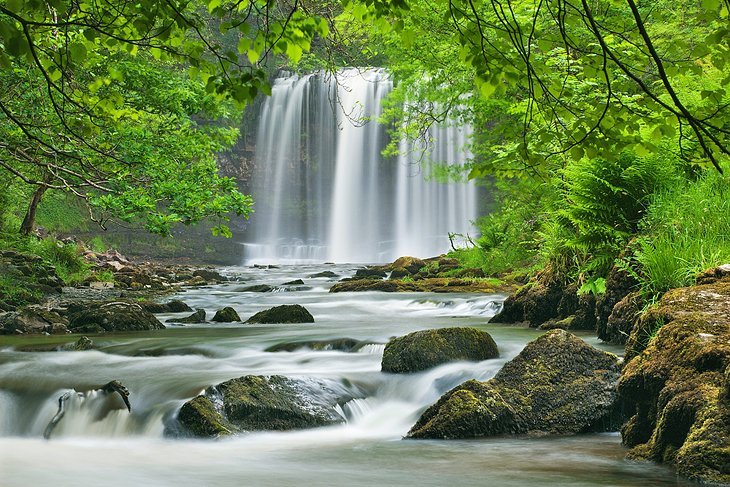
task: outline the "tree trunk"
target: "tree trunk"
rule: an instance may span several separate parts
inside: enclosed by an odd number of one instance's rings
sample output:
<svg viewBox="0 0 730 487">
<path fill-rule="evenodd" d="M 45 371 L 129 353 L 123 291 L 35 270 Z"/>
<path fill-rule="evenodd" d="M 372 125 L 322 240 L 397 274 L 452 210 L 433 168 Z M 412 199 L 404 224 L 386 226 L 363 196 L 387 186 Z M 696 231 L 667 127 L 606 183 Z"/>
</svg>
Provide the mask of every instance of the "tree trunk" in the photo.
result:
<svg viewBox="0 0 730 487">
<path fill-rule="evenodd" d="M 38 186 L 32 197 L 26 214 L 20 228 L 20 233 L 23 235 L 29 235 L 34 231 L 37 208 L 44 194 L 48 188 L 45 186 Z"/>
</svg>

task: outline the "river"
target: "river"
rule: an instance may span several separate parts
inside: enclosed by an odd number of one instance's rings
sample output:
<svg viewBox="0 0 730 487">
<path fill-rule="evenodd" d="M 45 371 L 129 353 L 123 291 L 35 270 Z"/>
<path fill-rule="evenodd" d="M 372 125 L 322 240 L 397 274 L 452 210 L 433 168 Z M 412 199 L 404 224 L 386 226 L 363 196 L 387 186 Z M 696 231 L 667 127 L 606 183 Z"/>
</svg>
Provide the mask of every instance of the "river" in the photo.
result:
<svg viewBox="0 0 730 487">
<path fill-rule="evenodd" d="M 22 351 L 30 343 L 56 343 L 59 337 L 0 337 L 0 487 L 65 486 L 331 486 L 335 485 L 360 486 L 626 486 L 695 485 L 678 479 L 667 467 L 626 461 L 618 432 L 562 438 L 503 438 L 468 441 L 424 441 L 400 440 L 424 409 L 446 391 L 468 378 L 489 379 L 540 331 L 486 324 L 498 310 L 504 295 L 404 293 L 327 293 L 336 279 L 306 277 L 326 269 L 342 277 L 353 274 L 356 266 L 315 266 L 299 265 L 268 269 L 239 267 L 222 269 L 234 281 L 210 287 L 189 289 L 175 296 L 195 308 L 204 308 L 210 316 L 225 305 L 235 308 L 244 320 L 258 311 L 280 304 L 302 304 L 315 316 L 314 324 L 274 325 L 210 324 L 169 326 L 166 330 L 92 337 L 96 350 L 43 352 Z M 278 374 L 301 378 L 311 377 L 334 381 L 358 392 L 361 397 L 344 405 L 341 411 L 346 420 L 344 425 L 294 432 L 254 433 L 221 440 L 196 440 L 166 435 L 181 405 L 209 385 L 249 374 Z M 419 374 L 395 375 L 380 373 L 382 351 L 387 339 L 421 329 L 469 325 L 489 331 L 499 346 L 501 358 L 475 363 L 451 363 Z M 56 412 L 59 396 L 70 390 L 96 387 L 116 378 L 129 388 L 132 412 L 114 411 L 97 421 L 96 395 L 75 398 L 50 440 L 43 440 L 43 431 Z M 356 352 L 302 348 L 289 352 L 270 352 L 265 349 L 277 344 L 351 337 L 362 344 Z M 278 292 L 262 293 L 237 292 L 237 288 L 257 284 L 280 285 Z M 280 286 L 300 277 L 306 286 Z M 185 314 L 159 314 L 161 321 Z M 586 340 L 599 347 L 598 340 L 587 335 Z"/>
</svg>

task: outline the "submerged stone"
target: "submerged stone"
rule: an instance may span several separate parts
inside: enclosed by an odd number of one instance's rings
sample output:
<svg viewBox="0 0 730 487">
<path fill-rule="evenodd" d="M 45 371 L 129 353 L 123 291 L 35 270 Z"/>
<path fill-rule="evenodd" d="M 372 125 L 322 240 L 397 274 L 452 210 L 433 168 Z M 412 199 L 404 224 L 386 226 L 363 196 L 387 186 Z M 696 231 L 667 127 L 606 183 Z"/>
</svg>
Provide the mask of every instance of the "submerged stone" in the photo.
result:
<svg viewBox="0 0 730 487">
<path fill-rule="evenodd" d="M 508 434 L 572 434 L 615 429 L 620 421 L 615 384 L 619 375 L 619 363 L 616 356 L 593 348 L 578 337 L 562 330 L 553 330 L 529 343 L 518 356 L 506 364 L 494 378 L 486 382 L 470 380 L 448 392 L 426 410 L 409 432 L 407 438 L 474 438 Z"/>
<path fill-rule="evenodd" d="M 422 371 L 448 362 L 462 360 L 479 361 L 498 357 L 499 353 L 495 342 L 488 333 L 474 328 L 445 328 L 419 331 L 400 337 L 392 339 L 385 347 L 381 366 L 383 372 L 400 373 L 406 373 Z"/>
</svg>

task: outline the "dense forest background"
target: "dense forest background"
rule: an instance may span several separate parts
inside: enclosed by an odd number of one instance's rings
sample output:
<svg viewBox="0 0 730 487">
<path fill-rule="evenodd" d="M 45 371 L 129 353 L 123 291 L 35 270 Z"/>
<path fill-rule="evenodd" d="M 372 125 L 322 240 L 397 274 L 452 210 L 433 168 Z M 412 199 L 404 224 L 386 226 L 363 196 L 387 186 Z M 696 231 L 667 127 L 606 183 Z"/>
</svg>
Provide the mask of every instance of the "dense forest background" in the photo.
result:
<svg viewBox="0 0 730 487">
<path fill-rule="evenodd" d="M 724 173 L 730 152 L 730 40 L 727 0 L 665 2 L 532 0 L 304 1 L 77 1 L 1 0 L 0 7 L 0 227 L 3 246 L 30 249 L 69 267 L 68 280 L 83 278 L 83 267 L 72 259 L 77 247 L 27 238 L 38 223 L 49 232 L 91 231 L 93 225 L 124 224 L 165 236 L 181 226 L 205 223 L 214 235 L 231 236 L 231 218 L 248 216 L 252 203 L 232 178 L 221 176 L 216 162 L 238 142 L 244 108 L 270 92 L 270 78 L 282 68 L 300 73 L 349 66 L 387 67 L 396 85 L 382 122 L 393 128 L 394 139 L 422 137 L 431 124 L 449 120 L 475 127 L 469 148 L 474 158 L 460 171 L 444 171 L 443 178 L 476 178 L 496 196 L 496 208 L 478 221 L 480 235 L 452 254 L 466 267 L 482 269 L 485 274 L 578 283 L 580 293 L 602 293 L 609 270 L 616 266 L 633 276 L 648 303 L 665 290 L 692 283 L 698 271 L 730 260 L 730 222 Z M 109 244 L 103 235 L 90 242 L 100 250 Z"/>
</svg>

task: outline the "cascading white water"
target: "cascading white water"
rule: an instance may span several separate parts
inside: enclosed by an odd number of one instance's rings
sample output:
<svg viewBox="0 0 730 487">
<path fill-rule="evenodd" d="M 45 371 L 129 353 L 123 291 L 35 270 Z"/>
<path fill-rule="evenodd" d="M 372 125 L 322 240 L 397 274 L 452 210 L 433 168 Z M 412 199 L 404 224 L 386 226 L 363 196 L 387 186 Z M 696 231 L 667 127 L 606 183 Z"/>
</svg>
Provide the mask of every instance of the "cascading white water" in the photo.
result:
<svg viewBox="0 0 730 487">
<path fill-rule="evenodd" d="M 464 148 L 469 131 L 468 126 L 434 126 L 429 135 L 432 141 L 429 147 L 413 147 L 402 141 L 402 155 L 393 161 L 380 155 L 388 140 L 385 127 L 374 121 L 382 114 L 382 101 L 392 89 L 392 82 L 384 70 L 350 68 L 332 75 L 318 74 L 282 77 L 275 81 L 271 96 L 264 104 L 260 116 L 253 192 L 257 207 L 251 222 L 250 242 L 245 244 L 246 263 L 287 263 L 309 261 L 364 262 L 385 262 L 402 255 L 433 256 L 449 250 L 448 233 L 473 233 L 471 222 L 476 218 L 477 192 L 474 183 L 442 183 L 432 176 L 432 162 L 462 166 L 469 155 Z"/>
</svg>

